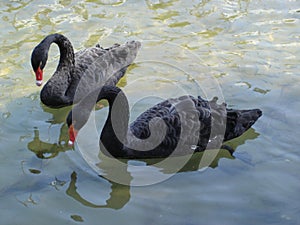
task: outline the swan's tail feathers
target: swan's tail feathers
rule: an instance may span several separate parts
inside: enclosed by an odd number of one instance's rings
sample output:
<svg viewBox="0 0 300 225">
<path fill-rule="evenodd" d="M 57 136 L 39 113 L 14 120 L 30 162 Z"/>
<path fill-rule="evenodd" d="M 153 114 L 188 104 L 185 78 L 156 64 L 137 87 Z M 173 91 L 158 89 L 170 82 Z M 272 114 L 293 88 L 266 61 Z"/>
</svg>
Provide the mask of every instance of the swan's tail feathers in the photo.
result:
<svg viewBox="0 0 300 225">
<path fill-rule="evenodd" d="M 131 64 L 135 59 L 137 56 L 137 54 L 141 47 L 141 42 L 137 41 L 129 41 L 124 44 L 124 45 L 117 46 L 113 49 L 117 49 L 119 52 L 118 52 L 121 58 L 125 56 L 126 56 L 127 62 L 130 62 L 127 65 Z"/>
<path fill-rule="evenodd" d="M 235 138 L 241 135 L 251 127 L 258 119 L 258 118 L 262 116 L 262 112 L 260 109 L 240 110 L 231 109 L 227 109 L 227 123 L 225 135 L 224 140 L 225 141 Z"/>
</svg>

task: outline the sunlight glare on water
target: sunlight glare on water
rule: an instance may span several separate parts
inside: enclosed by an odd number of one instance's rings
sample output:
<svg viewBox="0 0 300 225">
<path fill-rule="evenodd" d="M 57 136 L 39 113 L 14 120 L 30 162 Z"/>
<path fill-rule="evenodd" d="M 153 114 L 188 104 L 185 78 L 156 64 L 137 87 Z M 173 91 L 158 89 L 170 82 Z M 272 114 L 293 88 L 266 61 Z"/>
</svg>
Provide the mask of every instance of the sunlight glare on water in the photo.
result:
<svg viewBox="0 0 300 225">
<path fill-rule="evenodd" d="M 19 1 L 5 0 L 0 3 L 1 22 L 0 27 L 1 42 L 0 55 L 0 214 L 2 224 L 71 224 L 75 223 L 94 224 L 100 219 L 104 224 L 187 224 L 191 225 L 208 224 L 300 224 L 299 172 L 300 159 L 299 148 L 300 107 L 299 98 L 300 6 L 298 1 L 202 0 L 181 1 L 175 0 L 103 0 L 99 1 L 87 0 L 52 0 L 48 1 L 34 0 Z M 227 143 L 235 149 L 234 157 L 222 150 L 208 167 L 200 168 L 202 153 L 196 154 L 179 171 L 156 166 L 155 160 L 142 161 L 130 160 L 116 166 L 109 158 L 97 152 L 97 142 L 108 112 L 107 107 L 95 112 L 96 130 L 92 134 L 87 131 L 85 141 L 91 145 L 83 149 L 77 147 L 73 149 L 67 145 L 68 137 L 65 119 L 71 107 L 51 110 L 40 102 L 40 87 L 36 87 L 30 60 L 32 50 L 46 35 L 58 32 L 68 37 L 76 51 L 98 44 L 105 47 L 131 40 L 142 41 L 142 47 L 134 64 L 130 66 L 125 77 L 118 84 L 127 94 L 131 109 L 131 121 L 148 108 L 164 98 L 185 94 L 200 95 L 207 99 L 217 96 L 220 102 L 226 101 L 229 108 L 260 108 L 264 114 L 251 129 L 242 136 Z M 44 80 L 48 80 L 55 70 L 59 59 L 59 52 L 55 44 L 50 47 L 47 65 L 44 70 Z M 151 171 L 168 176 L 167 180 L 143 187 L 135 187 L 136 178 L 147 180 Z M 129 185 L 125 185 L 106 179 L 110 173 L 121 176 Z"/>
</svg>

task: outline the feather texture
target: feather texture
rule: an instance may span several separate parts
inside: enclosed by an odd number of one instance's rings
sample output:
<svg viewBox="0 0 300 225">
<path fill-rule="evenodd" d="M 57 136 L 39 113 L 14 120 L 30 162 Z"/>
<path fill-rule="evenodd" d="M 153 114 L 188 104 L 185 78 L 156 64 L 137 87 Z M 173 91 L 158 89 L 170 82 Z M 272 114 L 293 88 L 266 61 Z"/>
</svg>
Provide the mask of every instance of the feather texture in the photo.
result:
<svg viewBox="0 0 300 225">
<path fill-rule="evenodd" d="M 92 93 L 93 97 L 85 98 L 74 107 L 67 117 L 67 123 L 69 127 L 73 124 L 76 130 L 81 129 L 83 125 L 87 122 L 89 115 L 96 101 L 103 99 L 107 99 L 109 103 L 109 114 L 100 137 L 100 142 L 101 150 L 111 156 L 125 158 L 143 158 L 166 157 L 170 155 L 184 155 L 213 148 L 219 148 L 223 142 L 239 136 L 249 129 L 262 114 L 261 110 L 257 109 L 243 110 L 227 109 L 225 104 L 217 104 L 217 100 L 207 101 L 200 97 L 184 96 L 169 99 L 155 105 L 144 112 L 133 122 L 128 127 L 129 113 L 129 108 L 126 96 L 118 87 L 112 86 L 104 86 L 102 89 Z"/>
<path fill-rule="evenodd" d="M 123 45 L 116 44 L 109 48 L 103 48 L 98 45 L 94 47 L 89 48 L 76 52 L 75 54 L 71 43 L 66 37 L 60 34 L 50 34 L 41 43 L 34 48 L 31 58 L 31 63 L 37 77 L 37 84 L 40 85 L 42 81 L 42 73 L 47 61 L 49 48 L 52 43 L 56 43 L 58 45 L 60 52 L 60 58 L 59 63 L 55 72 L 45 85 L 41 91 L 41 101 L 47 106 L 55 108 L 71 105 L 78 102 L 91 91 L 102 85 L 115 85 L 125 73 L 128 66 L 132 63 L 136 56 L 141 44 L 137 41 L 128 42 Z"/>
</svg>

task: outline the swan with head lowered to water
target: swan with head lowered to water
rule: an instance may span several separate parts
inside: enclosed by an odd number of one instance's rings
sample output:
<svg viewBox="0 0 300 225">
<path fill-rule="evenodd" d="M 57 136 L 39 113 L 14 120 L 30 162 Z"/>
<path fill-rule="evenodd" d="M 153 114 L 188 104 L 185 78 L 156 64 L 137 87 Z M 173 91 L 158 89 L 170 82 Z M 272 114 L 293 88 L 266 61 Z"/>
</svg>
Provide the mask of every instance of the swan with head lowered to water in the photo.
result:
<svg viewBox="0 0 300 225">
<path fill-rule="evenodd" d="M 109 110 L 108 115 L 100 136 L 100 150 L 109 155 L 119 158 L 164 158 L 173 155 L 184 155 L 208 149 L 219 148 L 224 142 L 237 137 L 241 135 L 251 127 L 263 113 L 260 109 L 248 109 L 242 110 L 226 108 L 226 103 L 218 104 L 216 98 L 210 101 L 206 101 L 199 96 L 195 97 L 189 95 L 168 99 L 159 103 L 145 111 L 133 122 L 128 127 L 129 119 L 129 107 L 127 99 L 123 91 L 119 88 L 115 86 L 104 86 L 100 89 L 92 92 L 73 107 L 72 111 L 68 115 L 66 121 L 69 128 L 69 144 L 73 145 L 78 131 L 85 125 L 96 102 L 102 99 L 106 99 L 109 104 Z"/>
</svg>

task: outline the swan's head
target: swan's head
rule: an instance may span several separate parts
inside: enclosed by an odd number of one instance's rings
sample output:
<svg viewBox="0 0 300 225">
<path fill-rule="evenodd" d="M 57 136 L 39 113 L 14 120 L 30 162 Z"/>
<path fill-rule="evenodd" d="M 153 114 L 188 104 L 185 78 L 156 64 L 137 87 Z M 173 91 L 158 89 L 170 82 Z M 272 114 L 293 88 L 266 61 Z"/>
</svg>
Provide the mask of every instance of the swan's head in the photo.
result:
<svg viewBox="0 0 300 225">
<path fill-rule="evenodd" d="M 95 105 L 100 99 L 106 98 L 109 102 L 110 105 L 112 105 L 117 95 L 121 93 L 123 97 L 124 94 L 118 87 L 114 86 L 104 86 L 96 89 L 92 91 L 88 94 L 78 103 L 74 105 L 72 109 L 69 113 L 66 119 L 66 122 L 68 126 L 69 141 L 69 145 L 73 145 L 75 141 L 77 134 L 82 127 L 86 124 Z M 121 101 L 118 97 L 117 100 Z M 125 96 L 122 98 L 126 98 Z"/>
<path fill-rule="evenodd" d="M 89 112 L 83 108 L 79 110 L 73 107 L 73 109 L 69 113 L 66 119 L 66 121 L 68 128 L 69 139 L 68 144 L 71 146 L 73 146 L 77 137 L 77 134 L 82 127 L 84 126 L 87 121 L 89 116 Z M 73 118 L 73 113 L 74 113 L 74 117 L 76 118 Z M 76 111 L 73 112 L 73 110 L 74 110 Z"/>
<path fill-rule="evenodd" d="M 43 82 L 43 70 L 46 64 L 48 56 L 47 53 L 46 49 L 41 45 L 38 45 L 33 51 L 31 57 L 31 64 L 36 76 L 36 84 L 37 86 L 41 86 Z"/>
<path fill-rule="evenodd" d="M 68 134 L 69 132 L 69 139 L 68 144 L 69 146 L 73 146 L 76 138 L 77 134 L 78 131 L 75 129 L 73 124 L 72 123 L 69 127 Z"/>
<path fill-rule="evenodd" d="M 73 146 L 78 132 L 79 131 L 75 128 L 74 123 L 75 125 L 75 120 L 74 122 L 72 116 L 72 112 L 71 110 L 67 117 L 66 121 L 68 126 L 68 130 L 69 138 L 68 145 Z"/>
</svg>

